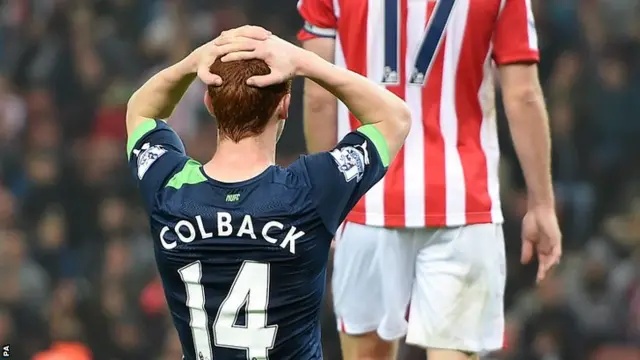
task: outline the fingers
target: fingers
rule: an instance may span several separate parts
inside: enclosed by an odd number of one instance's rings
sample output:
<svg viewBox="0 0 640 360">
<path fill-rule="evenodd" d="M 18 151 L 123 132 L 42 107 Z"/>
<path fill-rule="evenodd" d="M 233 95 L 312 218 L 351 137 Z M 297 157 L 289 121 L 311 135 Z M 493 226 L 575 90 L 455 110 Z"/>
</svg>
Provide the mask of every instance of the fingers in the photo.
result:
<svg viewBox="0 0 640 360">
<path fill-rule="evenodd" d="M 540 264 L 538 274 L 538 282 L 544 279 L 549 271 L 555 266 L 559 264 L 562 254 L 562 236 L 558 227 L 557 222 L 554 218 L 544 224 L 543 236 L 537 247 L 538 256 Z"/>
<path fill-rule="evenodd" d="M 521 236 L 522 240 L 521 261 L 522 264 L 528 264 L 533 259 L 534 253 L 535 248 L 539 239 L 539 233 L 535 219 L 532 215 L 528 213 L 523 219 L 522 224 Z"/>
<path fill-rule="evenodd" d="M 210 72 L 209 67 L 209 66 L 205 64 L 206 65 L 200 66 L 198 68 L 197 75 L 199 79 L 207 85 L 219 86 L 222 85 L 222 79 L 217 75 Z"/>
<path fill-rule="evenodd" d="M 198 58 L 197 63 L 197 75 L 205 84 L 210 85 L 221 85 L 221 80 L 219 76 L 210 73 L 209 68 L 212 63 L 216 60 L 217 56 L 216 46 L 212 45 L 212 41 L 204 45 L 203 45 L 194 52 Z"/>
<path fill-rule="evenodd" d="M 521 258 L 520 260 L 522 264 L 528 264 L 532 259 L 534 250 L 532 241 L 528 241 L 523 239 L 522 246 L 521 254 Z"/>
<path fill-rule="evenodd" d="M 253 51 L 257 45 L 258 41 L 248 38 L 240 37 L 224 45 L 216 47 L 214 52 L 203 54 L 200 59 L 197 71 L 198 76 L 206 85 L 216 85 L 218 86 L 222 84 L 222 79 L 217 75 L 211 73 L 209 69 L 218 57 L 227 55 L 227 54 L 236 52 L 245 53 Z"/>
<path fill-rule="evenodd" d="M 223 62 L 229 62 L 243 60 L 248 60 L 253 59 L 260 58 L 258 53 L 255 51 L 236 51 L 227 54 L 222 57 L 221 60 Z"/>
<path fill-rule="evenodd" d="M 538 264 L 538 269 L 536 277 L 536 282 L 538 283 L 544 280 L 545 279 L 547 274 L 551 267 L 548 260 L 546 256 L 542 255 L 539 252 L 538 258 L 539 266 Z"/>
<path fill-rule="evenodd" d="M 211 53 L 202 56 L 198 61 L 197 74 L 198 78 L 202 81 L 207 85 L 211 85 L 218 86 L 222 84 L 222 79 L 217 75 L 210 72 L 210 68 L 211 64 L 215 61 L 216 57 L 215 53 Z"/>
<path fill-rule="evenodd" d="M 256 76 L 252 77 L 247 80 L 247 84 L 251 86 L 260 87 L 266 87 L 271 85 L 278 84 L 283 82 L 283 77 L 273 72 L 273 69 L 271 74 L 260 76 Z"/>
<path fill-rule="evenodd" d="M 237 37 L 217 39 L 213 42 L 217 49 L 223 48 L 228 45 L 241 43 L 239 44 L 246 44 L 244 45 L 251 44 L 254 48 L 258 44 L 265 40 L 259 40 L 249 37 L 239 36 L 235 36 Z"/>
<path fill-rule="evenodd" d="M 554 267 L 560 264 L 562 253 L 561 246 L 557 245 L 555 245 L 551 253 L 548 257 L 548 262 L 549 270 Z"/>
<path fill-rule="evenodd" d="M 258 40 L 266 40 L 271 34 L 271 32 L 261 27 L 257 26 L 246 25 L 244 26 L 230 30 L 232 36 L 236 36 L 252 38 Z"/>
<path fill-rule="evenodd" d="M 254 50 L 257 45 L 257 42 L 267 40 L 272 33 L 262 27 L 246 25 L 241 27 L 222 32 L 220 36 L 214 40 L 202 46 L 199 52 L 199 58 L 197 72 L 198 77 L 207 85 L 222 85 L 222 79 L 217 75 L 211 73 L 209 69 L 216 59 L 227 54 L 237 52 L 250 52 Z"/>
<path fill-rule="evenodd" d="M 536 278 L 536 282 L 538 283 L 544 280 L 546 277 L 548 273 L 552 268 L 554 264 L 548 259 L 547 259 L 543 256 L 539 256 L 539 264 Z"/>
<path fill-rule="evenodd" d="M 250 52 L 255 50 L 259 46 L 259 41 L 248 38 L 236 38 L 235 41 L 217 47 L 217 56 L 224 56 L 231 53 L 238 52 Z"/>
<path fill-rule="evenodd" d="M 547 272 L 546 266 L 542 263 L 540 263 L 538 269 L 538 271 L 536 277 L 536 283 L 541 283 L 539 282 L 543 281 L 546 276 L 546 272 Z"/>
<path fill-rule="evenodd" d="M 237 38 L 226 45 L 219 46 L 219 52 L 222 56 L 221 61 L 226 62 L 236 61 L 240 60 L 261 59 L 266 61 L 270 54 L 270 53 L 264 46 L 264 42 L 247 38 Z"/>
<path fill-rule="evenodd" d="M 539 266 L 537 276 L 537 282 L 544 280 L 549 272 L 556 266 L 560 263 L 562 252 L 560 245 L 554 245 L 550 253 L 545 253 L 541 251 L 538 252 Z"/>
<path fill-rule="evenodd" d="M 228 44 L 234 41 L 237 38 L 234 36 L 229 36 L 227 35 L 225 36 L 222 35 L 217 38 L 213 40 L 213 44 L 217 46 L 220 46 Z"/>
<path fill-rule="evenodd" d="M 214 40 L 215 45 L 222 45 L 236 37 L 243 37 L 252 39 L 257 40 L 264 40 L 268 39 L 271 34 L 271 32 L 261 27 L 255 26 L 246 25 L 241 27 L 225 31 L 222 32 L 219 37 Z"/>
</svg>

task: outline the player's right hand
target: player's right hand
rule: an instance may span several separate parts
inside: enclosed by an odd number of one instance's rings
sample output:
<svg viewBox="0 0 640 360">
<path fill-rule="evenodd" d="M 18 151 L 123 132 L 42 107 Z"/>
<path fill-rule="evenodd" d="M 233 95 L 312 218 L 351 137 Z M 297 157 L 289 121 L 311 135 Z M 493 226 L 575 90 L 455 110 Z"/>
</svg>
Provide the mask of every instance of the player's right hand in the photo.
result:
<svg viewBox="0 0 640 360">
<path fill-rule="evenodd" d="M 299 69 L 298 65 L 305 52 L 305 50 L 274 35 L 270 35 L 267 40 L 258 40 L 250 38 L 238 37 L 227 39 L 221 47 L 227 54 L 220 59 L 225 62 L 254 59 L 260 59 L 266 62 L 271 70 L 270 74 L 262 76 L 255 76 L 248 79 L 246 83 L 252 86 L 263 87 L 284 82 L 292 78 L 297 75 Z M 241 47 L 243 48 L 250 47 L 250 50 L 237 50 Z"/>
<path fill-rule="evenodd" d="M 528 211 L 523 220 L 522 227 L 522 246 L 521 263 L 526 264 L 532 260 L 535 251 L 539 264 L 537 275 L 537 282 L 543 281 L 547 274 L 555 265 L 559 264 L 562 253 L 562 236 L 559 227 L 555 209 L 552 207 L 536 207 Z"/>
</svg>

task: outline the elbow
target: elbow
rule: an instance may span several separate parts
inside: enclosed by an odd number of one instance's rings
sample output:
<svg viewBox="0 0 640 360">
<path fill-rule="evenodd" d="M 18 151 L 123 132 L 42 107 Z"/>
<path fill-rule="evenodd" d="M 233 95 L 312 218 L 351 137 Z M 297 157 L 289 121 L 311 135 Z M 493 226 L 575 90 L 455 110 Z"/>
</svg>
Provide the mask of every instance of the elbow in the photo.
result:
<svg viewBox="0 0 640 360">
<path fill-rule="evenodd" d="M 543 93 L 540 83 L 536 64 L 510 64 L 499 67 L 500 73 L 500 83 L 502 90 L 503 101 L 506 107 L 514 107 L 518 108 L 525 107 L 530 107 L 544 102 Z"/>
<path fill-rule="evenodd" d="M 305 102 L 304 107 L 305 105 L 305 111 L 311 114 L 324 114 L 330 111 L 332 111 L 336 104 L 336 100 L 334 99 L 312 98 L 308 98 Z"/>
<path fill-rule="evenodd" d="M 130 118 L 138 117 L 160 119 L 166 119 L 170 117 L 173 113 L 174 107 L 157 108 L 151 105 L 144 94 L 140 94 L 137 90 L 129 99 L 127 103 L 127 118 L 132 117 Z"/>
<path fill-rule="evenodd" d="M 305 112 L 312 114 L 325 114 L 330 111 L 333 111 L 337 105 L 337 100 L 332 94 L 327 91 L 323 89 L 306 89 L 304 95 L 304 106 Z"/>
<path fill-rule="evenodd" d="M 410 109 L 406 103 L 403 100 L 395 111 L 394 111 L 399 133 L 405 138 L 407 137 L 411 128 L 412 122 L 412 118 Z"/>
<path fill-rule="evenodd" d="M 138 92 L 137 91 L 132 94 L 127 103 L 127 113 L 135 113 L 137 108 L 139 107 L 138 105 L 137 96 Z"/>
<path fill-rule="evenodd" d="M 139 116 L 139 112 L 137 109 L 136 93 L 134 93 L 129 99 L 127 103 L 126 110 L 126 125 L 128 129 L 132 129 L 136 127 L 135 124 L 136 120 Z"/>
<path fill-rule="evenodd" d="M 503 100 L 506 107 L 519 107 L 528 106 L 543 101 L 543 95 L 542 90 L 538 82 L 533 84 L 523 85 L 517 87 L 513 89 L 503 89 Z"/>
</svg>

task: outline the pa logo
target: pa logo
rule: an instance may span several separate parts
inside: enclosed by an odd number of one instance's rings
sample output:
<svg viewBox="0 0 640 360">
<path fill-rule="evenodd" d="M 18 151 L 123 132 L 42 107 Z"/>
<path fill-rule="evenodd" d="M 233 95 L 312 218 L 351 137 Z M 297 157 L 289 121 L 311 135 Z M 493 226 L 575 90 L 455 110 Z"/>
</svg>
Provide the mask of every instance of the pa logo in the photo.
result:
<svg viewBox="0 0 640 360">
<path fill-rule="evenodd" d="M 2 358 L 10 358 L 10 345 L 8 344 L 6 344 L 2 346 Z"/>
</svg>

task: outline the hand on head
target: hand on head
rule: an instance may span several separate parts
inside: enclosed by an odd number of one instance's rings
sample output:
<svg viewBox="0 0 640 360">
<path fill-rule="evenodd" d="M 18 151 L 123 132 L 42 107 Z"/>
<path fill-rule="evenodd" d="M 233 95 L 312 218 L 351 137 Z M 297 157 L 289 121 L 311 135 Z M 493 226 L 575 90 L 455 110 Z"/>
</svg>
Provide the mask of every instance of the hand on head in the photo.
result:
<svg viewBox="0 0 640 360">
<path fill-rule="evenodd" d="M 284 82 L 294 77 L 297 71 L 296 54 L 302 49 L 273 35 L 267 30 L 260 27 L 248 25 L 223 32 L 219 37 L 195 50 L 193 54 L 198 57 L 198 66 L 197 73 L 199 78 L 207 85 L 221 85 L 223 81 L 218 75 L 210 73 L 209 69 L 216 59 L 220 58 L 224 62 L 254 59 L 259 59 L 265 61 L 271 70 L 270 74 L 262 76 L 256 76 L 247 80 L 247 85 L 262 87 Z"/>
</svg>

